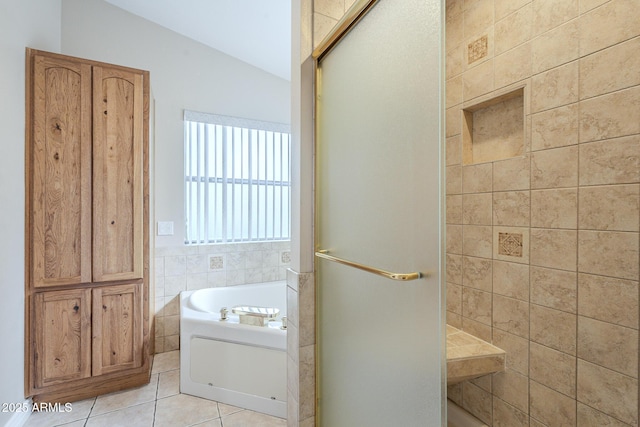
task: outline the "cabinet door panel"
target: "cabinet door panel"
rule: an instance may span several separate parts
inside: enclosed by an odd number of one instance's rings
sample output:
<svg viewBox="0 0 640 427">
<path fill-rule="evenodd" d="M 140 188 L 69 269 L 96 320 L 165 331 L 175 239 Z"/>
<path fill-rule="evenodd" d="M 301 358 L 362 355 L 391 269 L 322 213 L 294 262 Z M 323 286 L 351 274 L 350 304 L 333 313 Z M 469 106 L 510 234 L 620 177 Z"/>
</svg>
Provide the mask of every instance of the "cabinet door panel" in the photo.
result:
<svg viewBox="0 0 640 427">
<path fill-rule="evenodd" d="M 94 224 L 93 271 L 94 281 L 123 280 L 143 278 L 143 172 L 142 168 L 143 152 L 143 75 L 104 67 L 93 67 L 93 108 L 94 112 L 93 145 L 93 182 L 94 186 L 93 213 Z"/>
<path fill-rule="evenodd" d="M 32 136 L 33 145 L 31 151 L 32 193 L 30 214 L 31 228 L 32 279 L 34 286 L 39 287 L 91 282 L 91 67 L 86 64 L 35 55 L 33 67 L 34 73 L 32 80 L 33 87 Z"/>
<path fill-rule="evenodd" d="M 95 288 L 93 292 L 93 375 L 100 375 L 119 370 L 141 366 L 142 354 L 142 284 L 127 284 Z"/>
<path fill-rule="evenodd" d="M 36 362 L 35 381 L 37 388 L 65 381 L 89 377 L 91 373 L 91 290 L 76 289 L 60 291 L 44 292 L 35 295 L 35 306 Z"/>
</svg>

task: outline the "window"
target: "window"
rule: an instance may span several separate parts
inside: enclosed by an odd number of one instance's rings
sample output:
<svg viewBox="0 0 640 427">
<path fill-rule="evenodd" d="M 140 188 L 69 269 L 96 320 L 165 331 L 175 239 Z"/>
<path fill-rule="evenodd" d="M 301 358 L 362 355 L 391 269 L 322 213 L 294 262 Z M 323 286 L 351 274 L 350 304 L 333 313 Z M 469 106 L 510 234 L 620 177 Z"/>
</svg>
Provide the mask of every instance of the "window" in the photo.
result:
<svg viewBox="0 0 640 427">
<path fill-rule="evenodd" d="M 288 240 L 290 236 L 290 137 L 288 125 L 242 119 L 231 117 L 185 111 L 185 244 L 205 244 L 235 242 Z"/>
</svg>

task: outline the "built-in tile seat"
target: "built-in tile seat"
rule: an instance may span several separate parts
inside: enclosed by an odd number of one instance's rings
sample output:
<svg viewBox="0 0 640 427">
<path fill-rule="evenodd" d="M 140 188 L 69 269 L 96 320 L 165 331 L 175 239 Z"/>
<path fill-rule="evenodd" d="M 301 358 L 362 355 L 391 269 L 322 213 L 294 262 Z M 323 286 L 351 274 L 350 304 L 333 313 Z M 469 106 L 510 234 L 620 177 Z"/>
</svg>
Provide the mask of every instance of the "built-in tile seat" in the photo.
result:
<svg viewBox="0 0 640 427">
<path fill-rule="evenodd" d="M 454 384 L 466 380 L 497 372 L 505 371 L 505 351 L 470 334 L 449 325 L 447 325 L 447 384 Z"/>
</svg>

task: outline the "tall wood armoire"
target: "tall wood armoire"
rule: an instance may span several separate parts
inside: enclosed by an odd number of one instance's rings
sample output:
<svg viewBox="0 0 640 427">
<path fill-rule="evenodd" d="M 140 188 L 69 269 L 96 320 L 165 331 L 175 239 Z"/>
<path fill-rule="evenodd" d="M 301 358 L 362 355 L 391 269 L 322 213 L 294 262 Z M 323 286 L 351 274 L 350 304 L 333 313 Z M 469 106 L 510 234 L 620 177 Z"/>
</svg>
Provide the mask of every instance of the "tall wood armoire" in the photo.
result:
<svg viewBox="0 0 640 427">
<path fill-rule="evenodd" d="M 25 392 L 37 402 L 68 402 L 147 383 L 150 379 L 152 334 L 150 328 L 149 248 L 149 73 L 145 71 L 35 50 L 27 48 L 26 81 L 26 293 Z"/>
</svg>

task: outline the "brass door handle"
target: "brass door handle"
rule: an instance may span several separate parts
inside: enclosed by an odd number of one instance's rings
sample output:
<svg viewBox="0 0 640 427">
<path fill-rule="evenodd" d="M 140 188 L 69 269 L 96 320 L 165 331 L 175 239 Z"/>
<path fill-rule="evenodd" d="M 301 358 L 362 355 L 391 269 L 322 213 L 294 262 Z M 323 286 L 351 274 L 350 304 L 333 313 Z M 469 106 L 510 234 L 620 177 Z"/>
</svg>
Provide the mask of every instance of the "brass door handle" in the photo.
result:
<svg viewBox="0 0 640 427">
<path fill-rule="evenodd" d="M 330 255 L 327 250 L 320 250 L 316 252 L 314 256 L 362 270 L 367 272 L 385 277 L 393 280 L 402 281 L 406 281 L 415 280 L 423 277 L 423 274 L 419 272 L 405 273 L 395 273 L 368 266 L 355 262 L 347 260 Z"/>
</svg>

